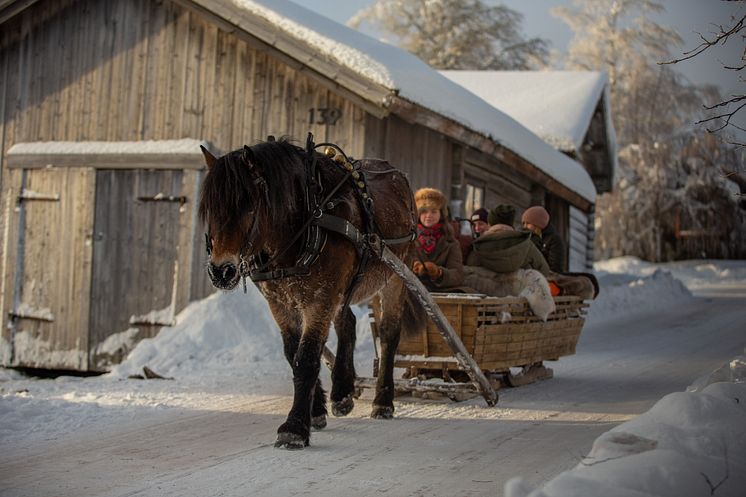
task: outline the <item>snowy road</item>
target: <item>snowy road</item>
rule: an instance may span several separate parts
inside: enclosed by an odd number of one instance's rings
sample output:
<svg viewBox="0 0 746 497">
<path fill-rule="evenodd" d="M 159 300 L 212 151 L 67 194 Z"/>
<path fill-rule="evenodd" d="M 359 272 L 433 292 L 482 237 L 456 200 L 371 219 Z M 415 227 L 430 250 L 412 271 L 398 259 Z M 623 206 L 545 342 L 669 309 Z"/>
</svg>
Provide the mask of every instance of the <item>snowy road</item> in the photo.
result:
<svg viewBox="0 0 746 497">
<path fill-rule="evenodd" d="M 502 495 L 504 482 L 514 476 L 524 476 L 531 484 L 540 484 L 577 464 L 602 432 L 648 409 L 666 393 L 683 390 L 697 377 L 710 372 L 746 346 L 745 316 L 746 300 L 742 287 L 690 300 L 676 308 L 585 326 L 576 355 L 550 364 L 555 374 L 554 379 L 516 389 L 502 390 L 498 408 L 486 408 L 480 398 L 458 404 L 447 401 L 425 401 L 407 398 L 397 400 L 397 419 L 387 422 L 368 419 L 370 394 L 366 392 L 349 418 L 330 418 L 328 429 L 313 434 L 310 448 L 297 453 L 273 449 L 275 431 L 290 406 L 289 383 L 259 394 L 229 395 L 214 408 L 129 409 L 126 416 L 116 407 L 105 413 L 112 423 L 95 423 L 72 436 L 64 434 L 23 447 L 17 446 L 0 457 L 0 496 L 195 496 L 304 495 L 346 496 L 355 495 L 432 496 Z"/>
</svg>

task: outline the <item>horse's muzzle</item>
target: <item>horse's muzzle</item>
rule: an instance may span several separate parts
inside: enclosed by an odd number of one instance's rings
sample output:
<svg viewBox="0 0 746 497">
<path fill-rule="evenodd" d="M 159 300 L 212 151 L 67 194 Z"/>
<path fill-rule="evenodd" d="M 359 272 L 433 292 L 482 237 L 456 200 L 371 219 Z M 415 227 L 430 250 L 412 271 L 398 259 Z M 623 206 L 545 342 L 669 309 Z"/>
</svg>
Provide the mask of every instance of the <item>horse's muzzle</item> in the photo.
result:
<svg viewBox="0 0 746 497">
<path fill-rule="evenodd" d="M 227 262 L 220 265 L 216 265 L 212 263 L 208 263 L 207 269 L 209 277 L 215 287 L 224 290 L 231 290 L 239 283 L 240 276 L 236 265 L 231 262 Z"/>
</svg>

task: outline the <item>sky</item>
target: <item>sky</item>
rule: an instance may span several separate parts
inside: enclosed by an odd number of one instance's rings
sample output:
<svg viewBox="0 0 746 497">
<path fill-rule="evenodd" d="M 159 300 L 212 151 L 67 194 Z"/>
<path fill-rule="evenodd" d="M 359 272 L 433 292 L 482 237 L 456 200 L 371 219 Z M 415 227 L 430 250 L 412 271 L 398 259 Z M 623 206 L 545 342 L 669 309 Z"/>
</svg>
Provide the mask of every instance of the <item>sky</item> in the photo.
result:
<svg viewBox="0 0 746 497">
<path fill-rule="evenodd" d="M 660 0 L 666 10 L 654 18 L 658 23 L 672 27 L 676 30 L 684 41 L 681 51 L 696 47 L 699 43 L 698 32 L 706 35 L 714 30 L 713 24 L 724 24 L 729 22 L 730 16 L 746 10 L 745 2 L 731 2 L 720 0 Z M 541 37 L 551 41 L 552 48 L 563 54 L 572 37 L 572 31 L 560 20 L 552 16 L 550 10 L 557 6 L 572 6 L 572 0 L 503 0 L 502 3 L 524 15 L 523 30 L 528 37 Z M 697 84 L 713 84 L 719 86 L 724 93 L 734 93 L 746 83 L 739 83 L 735 72 L 723 69 L 720 60 L 738 61 L 739 47 L 743 50 L 743 41 L 733 38 L 725 47 L 719 47 L 692 60 L 677 64 L 675 67 L 691 81 Z M 374 0 L 291 0 L 296 3 L 339 22 L 344 23 L 358 11 L 372 4 Z M 681 52 L 674 52 L 672 56 L 677 56 Z"/>
</svg>

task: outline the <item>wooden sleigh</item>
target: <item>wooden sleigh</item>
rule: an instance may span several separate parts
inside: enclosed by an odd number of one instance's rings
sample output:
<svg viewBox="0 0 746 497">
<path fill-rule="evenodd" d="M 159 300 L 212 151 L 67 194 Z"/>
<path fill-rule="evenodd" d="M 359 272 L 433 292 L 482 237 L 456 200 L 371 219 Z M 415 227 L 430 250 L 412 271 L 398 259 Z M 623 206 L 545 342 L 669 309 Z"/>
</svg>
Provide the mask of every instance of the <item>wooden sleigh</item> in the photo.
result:
<svg viewBox="0 0 746 497">
<path fill-rule="evenodd" d="M 479 294 L 442 294 L 432 293 L 431 297 L 451 325 L 458 341 L 473 360 L 466 362 L 459 355 L 457 343 L 446 341 L 441 330 L 429 318 L 427 327 L 420 335 L 410 336 L 404 331 L 397 351 L 394 366 L 406 370 L 403 378 L 395 379 L 395 387 L 398 393 L 421 394 L 436 392 L 455 400 L 462 400 L 483 393 L 484 387 L 473 380 L 473 374 L 466 374 L 465 367 L 480 370 L 495 390 L 505 386 L 517 386 L 552 377 L 552 370 L 543 365 L 543 361 L 557 361 L 560 357 L 574 354 L 585 319 L 588 304 L 578 297 L 555 297 L 556 309 L 545 322 L 534 315 L 523 297 L 491 297 Z M 375 318 L 377 311 L 375 303 L 371 306 L 371 328 L 376 346 L 376 357 L 373 368 L 373 378 L 358 378 L 356 384 L 359 389 L 374 388 L 378 371 L 378 345 Z M 510 368 L 522 368 L 519 373 L 513 374 Z"/>
</svg>

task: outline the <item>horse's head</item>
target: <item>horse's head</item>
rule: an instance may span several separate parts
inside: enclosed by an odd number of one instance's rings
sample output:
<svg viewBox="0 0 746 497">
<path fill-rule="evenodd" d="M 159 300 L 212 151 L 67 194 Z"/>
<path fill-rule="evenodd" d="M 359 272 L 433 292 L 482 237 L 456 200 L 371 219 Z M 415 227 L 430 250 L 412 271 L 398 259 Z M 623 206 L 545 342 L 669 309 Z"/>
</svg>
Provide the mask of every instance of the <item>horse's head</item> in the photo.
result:
<svg viewBox="0 0 746 497">
<path fill-rule="evenodd" d="M 208 171 L 203 183 L 199 211 L 200 217 L 206 229 L 206 240 L 208 255 L 207 271 L 214 286 L 220 289 L 229 290 L 235 288 L 247 266 L 258 232 L 258 211 L 261 206 L 262 196 L 266 197 L 266 184 L 257 167 L 250 147 L 228 153 L 220 158 L 215 158 L 209 151 L 202 147 Z"/>
</svg>

